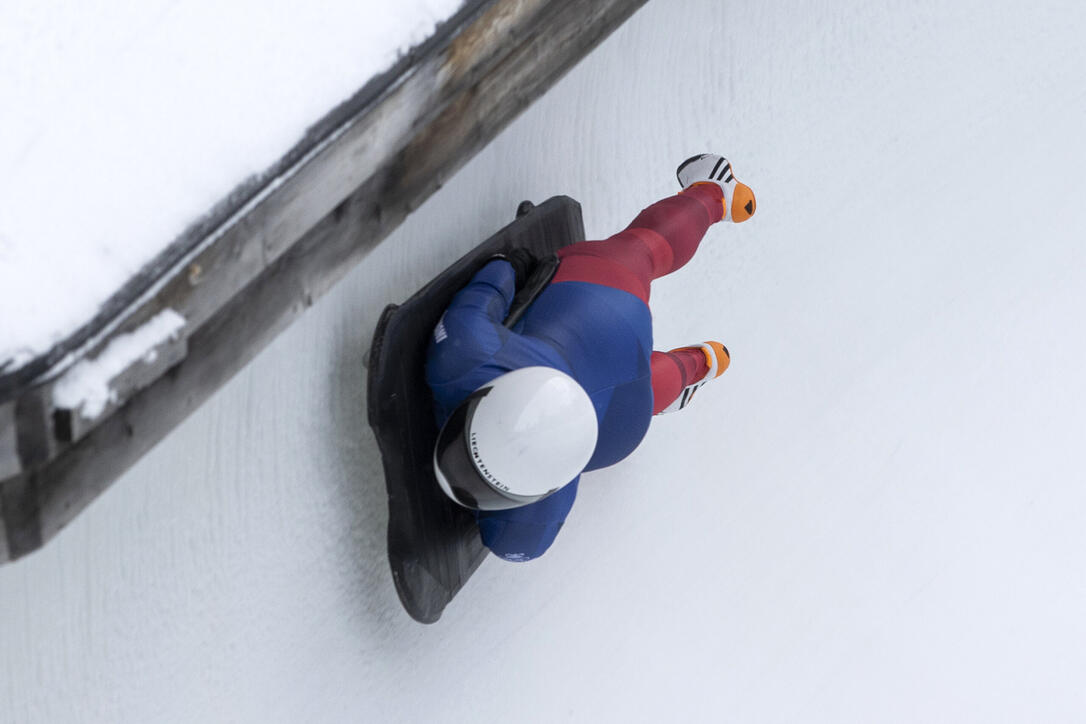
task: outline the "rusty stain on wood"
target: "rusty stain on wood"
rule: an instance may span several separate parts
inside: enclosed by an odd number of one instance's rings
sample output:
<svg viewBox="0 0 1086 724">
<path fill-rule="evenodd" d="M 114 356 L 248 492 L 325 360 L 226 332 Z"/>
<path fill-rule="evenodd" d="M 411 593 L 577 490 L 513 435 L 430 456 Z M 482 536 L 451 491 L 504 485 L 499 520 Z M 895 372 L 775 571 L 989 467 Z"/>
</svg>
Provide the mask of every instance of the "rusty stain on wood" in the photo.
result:
<svg viewBox="0 0 1086 724">
<path fill-rule="evenodd" d="M 518 25 L 523 22 L 523 18 L 534 14 L 545 4 L 545 0 L 505 0 L 490 7 L 480 18 L 453 41 L 446 55 L 444 70 L 454 79 L 458 80 L 474 67 L 480 57 L 496 44 L 508 42 L 505 36 L 515 32 Z"/>
</svg>

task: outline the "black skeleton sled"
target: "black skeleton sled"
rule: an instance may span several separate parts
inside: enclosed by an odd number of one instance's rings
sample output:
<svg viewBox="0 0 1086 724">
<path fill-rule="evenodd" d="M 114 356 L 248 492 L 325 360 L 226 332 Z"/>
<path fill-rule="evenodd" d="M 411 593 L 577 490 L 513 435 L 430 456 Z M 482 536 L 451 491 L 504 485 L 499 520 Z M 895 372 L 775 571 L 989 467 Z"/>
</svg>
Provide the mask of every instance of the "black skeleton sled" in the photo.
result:
<svg viewBox="0 0 1086 724">
<path fill-rule="evenodd" d="M 430 334 L 453 297 L 489 259 L 497 255 L 526 255 L 539 260 L 518 290 L 506 325 L 511 325 L 554 274 L 556 250 L 585 238 L 580 205 L 570 197 L 558 196 L 536 205 L 526 201 L 519 205 L 516 219 L 442 272 L 403 304 L 388 304 L 377 324 L 369 356 L 368 416 L 382 456 L 389 505 L 388 556 L 397 592 L 406 611 L 417 621 L 433 624 L 489 553 L 481 541 L 473 515 L 447 498 L 435 481 L 432 456 L 438 432 L 434 418 L 432 398 L 423 376 Z"/>
</svg>

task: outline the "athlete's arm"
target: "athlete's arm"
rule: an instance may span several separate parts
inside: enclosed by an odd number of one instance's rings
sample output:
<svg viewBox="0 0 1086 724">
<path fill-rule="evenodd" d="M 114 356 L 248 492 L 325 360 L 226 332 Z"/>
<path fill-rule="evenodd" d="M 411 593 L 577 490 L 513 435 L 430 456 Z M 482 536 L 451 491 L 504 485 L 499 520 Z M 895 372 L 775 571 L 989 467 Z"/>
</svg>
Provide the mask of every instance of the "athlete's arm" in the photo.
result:
<svg viewBox="0 0 1086 724">
<path fill-rule="evenodd" d="M 512 266 L 504 260 L 495 260 L 484 266 L 454 298 L 434 330 L 429 348 L 426 367 L 426 380 L 434 394 L 441 420 L 471 392 L 505 370 L 494 369 L 493 359 L 513 333 L 501 324 L 507 315 L 515 292 L 515 274 Z"/>
</svg>

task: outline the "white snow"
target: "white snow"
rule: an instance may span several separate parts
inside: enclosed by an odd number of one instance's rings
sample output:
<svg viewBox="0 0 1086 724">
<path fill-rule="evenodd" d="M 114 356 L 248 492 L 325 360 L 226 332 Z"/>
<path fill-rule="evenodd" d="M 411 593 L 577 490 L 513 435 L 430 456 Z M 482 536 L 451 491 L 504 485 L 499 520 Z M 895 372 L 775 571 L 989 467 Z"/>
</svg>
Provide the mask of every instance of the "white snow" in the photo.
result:
<svg viewBox="0 0 1086 724">
<path fill-rule="evenodd" d="M 1086 339 L 1086 214 L 1086 4 L 1070 2 L 833 0 L 654 0 L 510 126 L 301 319 L 38 553 L 0 569 L 0 717 L 19 722 L 752 722 L 758 724 L 1075 724 L 1086 721 Z M 367 427 L 364 356 L 383 305 L 403 300 L 456 257 L 512 219 L 518 203 L 564 193 L 581 201 L 592 238 L 620 230 L 644 205 L 675 190 L 674 166 L 692 153 L 720 149 L 759 196 L 757 216 L 739 227 L 716 227 L 687 267 L 652 288 L 657 348 L 717 338 L 729 346 L 733 365 L 683 412 L 659 418 L 631 459 L 584 478 L 575 508 L 551 552 L 526 565 L 487 561 L 434 627 L 415 625 L 400 609 L 386 561 L 386 506 L 378 448 Z"/>
<path fill-rule="evenodd" d="M 184 327 L 185 319 L 172 309 L 165 309 L 132 332 L 119 335 L 112 339 L 98 356 L 80 360 L 64 373 L 56 383 L 53 390 L 53 401 L 56 408 L 78 410 L 86 419 L 94 419 L 112 402 L 116 402 L 116 392 L 110 384 L 116 376 L 140 359 L 153 364 L 157 355 L 155 348 L 175 335 Z"/>
<path fill-rule="evenodd" d="M 463 0 L 402 0 L 396 3 L 342 0 L 306 3 L 289 0 L 108 0 L 104 1 L 0 2 L 0 363 L 14 357 L 12 369 L 46 350 L 92 318 L 101 304 L 145 264 L 247 177 L 264 171 L 299 140 L 310 125 L 395 61 L 398 55 L 422 40 L 461 6 Z"/>
</svg>

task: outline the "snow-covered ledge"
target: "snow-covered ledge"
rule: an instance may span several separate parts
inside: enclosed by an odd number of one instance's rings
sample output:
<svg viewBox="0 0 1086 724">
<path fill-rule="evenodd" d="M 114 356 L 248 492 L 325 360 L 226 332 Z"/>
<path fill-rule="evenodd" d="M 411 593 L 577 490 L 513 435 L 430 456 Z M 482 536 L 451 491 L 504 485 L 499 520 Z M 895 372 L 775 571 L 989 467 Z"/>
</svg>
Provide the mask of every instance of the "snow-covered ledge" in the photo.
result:
<svg viewBox="0 0 1086 724">
<path fill-rule="evenodd" d="M 170 248 L 136 280 L 115 296 L 109 311 L 34 377 L 9 378 L 0 401 L 0 561 L 17 558 L 41 546 L 306 309 L 509 122 L 646 1 L 642 0 L 473 0 L 439 29 L 434 36 L 315 125 L 311 134 L 259 179 L 237 190 Z"/>
</svg>

